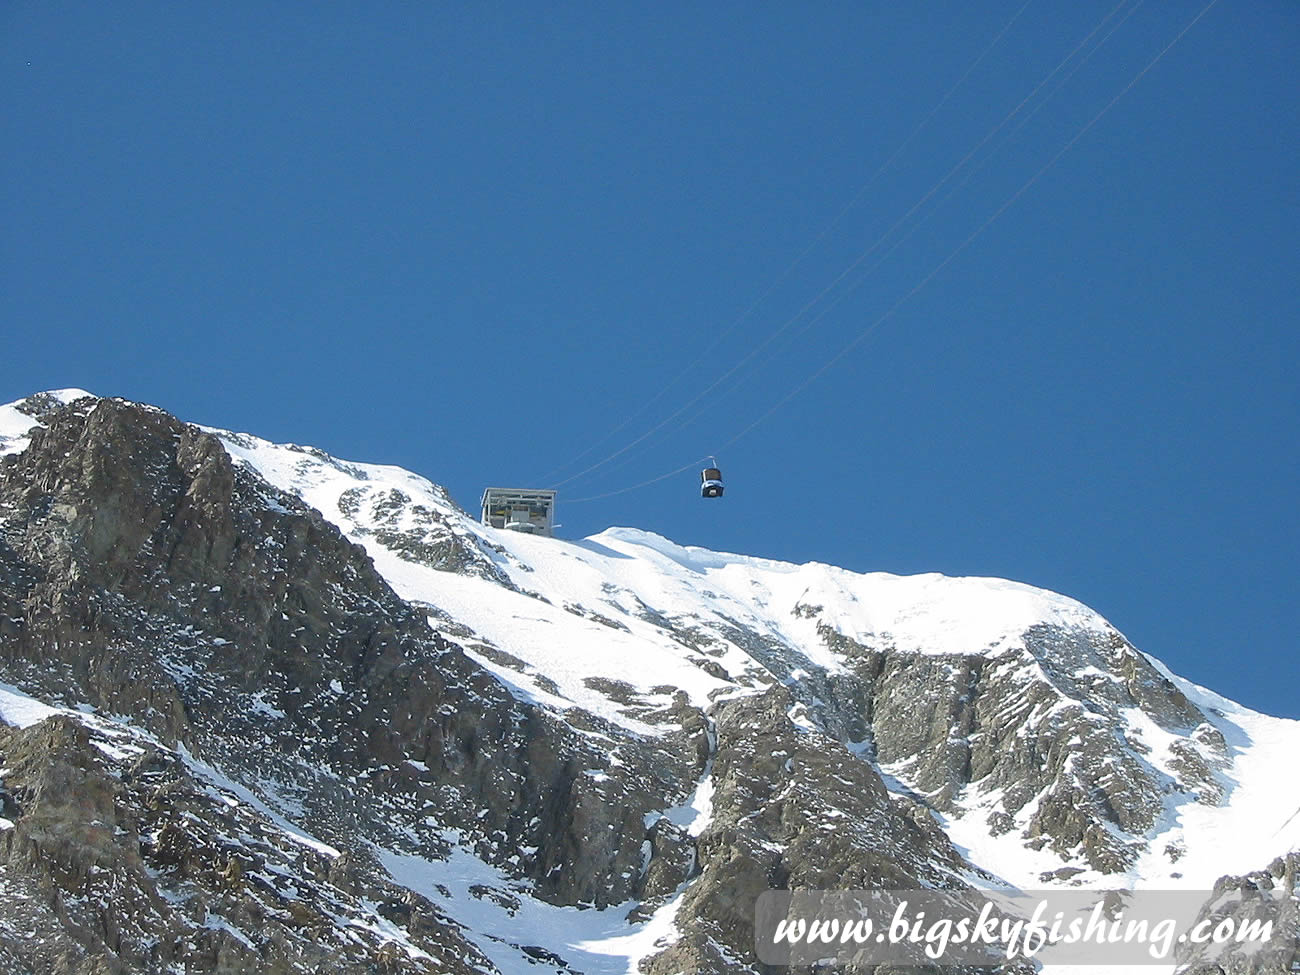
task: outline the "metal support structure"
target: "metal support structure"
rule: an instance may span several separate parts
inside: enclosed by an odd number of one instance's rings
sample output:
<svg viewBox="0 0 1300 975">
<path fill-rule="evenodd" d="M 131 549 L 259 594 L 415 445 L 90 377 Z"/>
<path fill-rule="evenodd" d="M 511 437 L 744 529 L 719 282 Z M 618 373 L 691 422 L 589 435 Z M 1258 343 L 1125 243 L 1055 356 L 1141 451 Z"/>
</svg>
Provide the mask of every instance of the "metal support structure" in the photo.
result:
<svg viewBox="0 0 1300 975">
<path fill-rule="evenodd" d="M 481 522 L 492 527 L 548 536 L 553 536 L 556 490 L 489 487 L 483 492 Z"/>
</svg>

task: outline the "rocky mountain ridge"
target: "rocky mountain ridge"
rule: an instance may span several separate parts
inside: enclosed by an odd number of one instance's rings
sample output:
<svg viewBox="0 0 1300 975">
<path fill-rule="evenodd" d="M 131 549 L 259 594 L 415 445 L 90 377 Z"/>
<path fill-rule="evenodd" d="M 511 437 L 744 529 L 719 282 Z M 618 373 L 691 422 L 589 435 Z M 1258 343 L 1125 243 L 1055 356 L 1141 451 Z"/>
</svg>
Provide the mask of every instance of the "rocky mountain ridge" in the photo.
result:
<svg viewBox="0 0 1300 975">
<path fill-rule="evenodd" d="M 1300 746 L 1300 723 L 1260 717 L 1175 678 L 1085 606 L 1014 582 L 858 574 L 685 548 L 648 533 L 618 528 L 581 541 L 525 537 L 477 525 L 436 485 L 402 470 L 339 461 L 319 451 L 186 424 L 155 408 L 62 391 L 0 409 L 0 648 L 4 818 L 0 885 L 21 908 L 0 919 L 0 948 L 13 971 L 755 971 L 752 904 L 769 887 L 1203 884 L 1264 867 L 1300 844 L 1286 807 L 1300 808 L 1300 789 L 1266 773 Z"/>
</svg>

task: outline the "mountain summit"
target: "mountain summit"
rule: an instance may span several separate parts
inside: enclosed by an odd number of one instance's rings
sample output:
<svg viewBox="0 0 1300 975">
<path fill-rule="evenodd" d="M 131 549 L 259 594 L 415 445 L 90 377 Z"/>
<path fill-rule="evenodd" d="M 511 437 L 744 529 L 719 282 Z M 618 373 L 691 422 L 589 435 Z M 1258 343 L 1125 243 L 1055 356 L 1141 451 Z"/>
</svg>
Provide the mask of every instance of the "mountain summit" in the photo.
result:
<svg viewBox="0 0 1300 975">
<path fill-rule="evenodd" d="M 1294 890 L 1300 835 L 1300 722 L 1258 715 L 1172 674 L 1090 609 L 1067 597 L 1006 580 L 870 574 L 707 551 L 626 527 L 574 541 L 523 535 L 478 524 L 437 485 L 401 469 L 338 460 L 319 450 L 184 423 L 154 407 L 63 389 L 0 407 L 0 883 L 0 960 L 12 972 L 757 972 L 753 904 L 769 888 L 1210 888 L 1222 878 L 1257 873 Z"/>
</svg>

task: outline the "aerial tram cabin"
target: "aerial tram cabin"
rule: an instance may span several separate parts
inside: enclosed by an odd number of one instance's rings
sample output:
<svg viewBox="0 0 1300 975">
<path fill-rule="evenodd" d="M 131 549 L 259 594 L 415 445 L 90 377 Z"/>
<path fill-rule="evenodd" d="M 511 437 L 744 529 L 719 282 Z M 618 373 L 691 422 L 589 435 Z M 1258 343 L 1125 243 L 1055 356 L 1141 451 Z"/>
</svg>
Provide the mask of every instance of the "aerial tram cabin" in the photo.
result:
<svg viewBox="0 0 1300 975">
<path fill-rule="evenodd" d="M 483 492 L 481 522 L 486 525 L 525 533 L 553 536 L 556 490 L 520 489 L 489 487 Z"/>
<path fill-rule="evenodd" d="M 704 469 L 701 473 L 701 496 L 706 499 L 723 497 L 724 485 L 722 479 L 722 473 L 718 467 L 712 466 Z"/>
</svg>

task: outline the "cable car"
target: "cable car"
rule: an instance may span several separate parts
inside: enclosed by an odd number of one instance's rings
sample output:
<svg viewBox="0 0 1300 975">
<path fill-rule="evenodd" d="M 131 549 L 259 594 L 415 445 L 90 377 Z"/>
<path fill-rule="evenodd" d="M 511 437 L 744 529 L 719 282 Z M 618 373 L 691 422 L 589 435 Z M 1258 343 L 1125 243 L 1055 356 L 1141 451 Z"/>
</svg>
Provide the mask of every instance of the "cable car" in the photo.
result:
<svg viewBox="0 0 1300 975">
<path fill-rule="evenodd" d="M 724 489 L 721 470 L 715 466 L 704 469 L 701 473 L 701 497 L 706 498 L 718 498 L 723 496 Z"/>
</svg>

